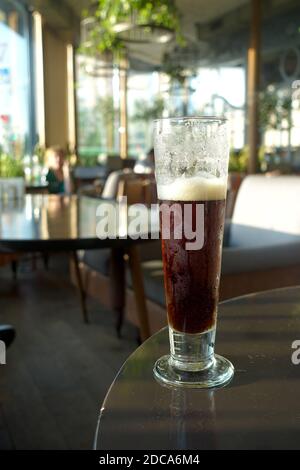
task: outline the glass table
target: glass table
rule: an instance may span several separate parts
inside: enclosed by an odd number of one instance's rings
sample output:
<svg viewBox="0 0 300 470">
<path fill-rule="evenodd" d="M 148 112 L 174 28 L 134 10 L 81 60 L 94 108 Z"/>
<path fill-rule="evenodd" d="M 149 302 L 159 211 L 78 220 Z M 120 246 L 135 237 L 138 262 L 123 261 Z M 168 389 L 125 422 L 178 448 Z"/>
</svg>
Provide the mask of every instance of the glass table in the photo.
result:
<svg viewBox="0 0 300 470">
<path fill-rule="evenodd" d="M 235 374 L 231 383 L 224 388 L 212 390 L 166 388 L 157 383 L 153 376 L 153 366 L 157 358 L 169 351 L 167 329 L 161 330 L 136 350 L 123 366 L 109 390 L 101 410 L 94 446 L 100 450 L 124 449 L 161 450 L 193 449 L 300 449 L 300 363 L 300 314 L 300 287 L 275 290 L 247 296 L 225 302 L 220 305 L 216 352 L 220 351 L 231 360 L 235 367 Z"/>
</svg>

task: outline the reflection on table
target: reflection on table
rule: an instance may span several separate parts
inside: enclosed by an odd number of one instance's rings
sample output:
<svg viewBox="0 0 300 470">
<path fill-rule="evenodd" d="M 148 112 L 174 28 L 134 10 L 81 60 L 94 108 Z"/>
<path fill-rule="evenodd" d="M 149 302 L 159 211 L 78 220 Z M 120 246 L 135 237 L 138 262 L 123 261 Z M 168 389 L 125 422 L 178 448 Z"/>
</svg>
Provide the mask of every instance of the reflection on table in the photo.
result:
<svg viewBox="0 0 300 470">
<path fill-rule="evenodd" d="M 7 245 L 15 245 L 19 242 L 30 243 L 45 241 L 53 242 L 79 240 L 88 242 L 93 240 L 94 244 L 99 240 L 99 245 L 107 239 L 111 240 L 121 238 L 125 239 L 128 237 L 132 239 L 154 237 L 158 238 L 158 214 L 156 206 L 152 211 L 144 207 L 139 209 L 147 223 L 140 223 L 142 215 L 131 207 L 116 202 L 86 197 L 47 195 L 27 195 L 24 199 L 8 200 L 2 202 L 0 206 L 1 213 L 0 230 L 1 243 Z"/>
</svg>

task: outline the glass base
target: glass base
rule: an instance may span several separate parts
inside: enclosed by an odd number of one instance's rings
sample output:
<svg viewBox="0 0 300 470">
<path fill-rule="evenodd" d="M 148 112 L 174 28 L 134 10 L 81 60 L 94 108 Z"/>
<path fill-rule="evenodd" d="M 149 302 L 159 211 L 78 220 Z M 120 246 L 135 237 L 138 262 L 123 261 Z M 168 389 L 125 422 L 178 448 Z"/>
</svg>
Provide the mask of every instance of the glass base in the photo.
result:
<svg viewBox="0 0 300 470">
<path fill-rule="evenodd" d="M 210 366 L 202 370 L 190 371 L 179 369 L 172 364 L 172 360 L 170 355 L 167 355 L 160 358 L 156 363 L 154 367 L 154 375 L 157 380 L 163 384 L 175 387 L 202 388 L 207 388 L 220 387 L 226 385 L 232 378 L 234 374 L 234 368 L 231 362 L 222 356 L 216 355 L 215 354 L 211 362 Z"/>
</svg>

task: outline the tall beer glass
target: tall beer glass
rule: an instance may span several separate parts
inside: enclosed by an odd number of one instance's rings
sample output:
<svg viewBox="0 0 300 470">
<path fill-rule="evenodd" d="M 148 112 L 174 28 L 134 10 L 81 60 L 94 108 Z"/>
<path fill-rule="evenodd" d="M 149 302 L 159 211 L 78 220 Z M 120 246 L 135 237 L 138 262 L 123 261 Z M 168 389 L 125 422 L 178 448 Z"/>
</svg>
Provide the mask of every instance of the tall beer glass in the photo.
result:
<svg viewBox="0 0 300 470">
<path fill-rule="evenodd" d="M 165 289 L 170 341 L 170 354 L 159 359 L 154 366 L 154 375 L 161 382 L 170 385 L 205 388 L 221 386 L 228 382 L 233 376 L 234 368 L 228 360 L 214 353 L 223 236 L 228 169 L 229 147 L 226 120 L 215 117 L 191 118 L 164 118 L 154 122 L 155 167 L 159 201 Z"/>
</svg>

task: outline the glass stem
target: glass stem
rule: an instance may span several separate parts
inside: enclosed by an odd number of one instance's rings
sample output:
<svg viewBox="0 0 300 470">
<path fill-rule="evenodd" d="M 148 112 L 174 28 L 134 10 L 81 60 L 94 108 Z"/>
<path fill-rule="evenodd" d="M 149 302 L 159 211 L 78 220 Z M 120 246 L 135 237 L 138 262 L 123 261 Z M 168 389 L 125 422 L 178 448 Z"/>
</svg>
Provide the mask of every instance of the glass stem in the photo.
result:
<svg viewBox="0 0 300 470">
<path fill-rule="evenodd" d="M 170 350 L 171 350 L 170 363 L 172 366 L 180 370 L 187 371 L 199 371 L 204 370 L 212 366 L 215 359 L 214 355 L 215 333 L 215 328 L 202 333 L 194 334 L 181 333 L 174 330 L 169 326 Z"/>
</svg>

